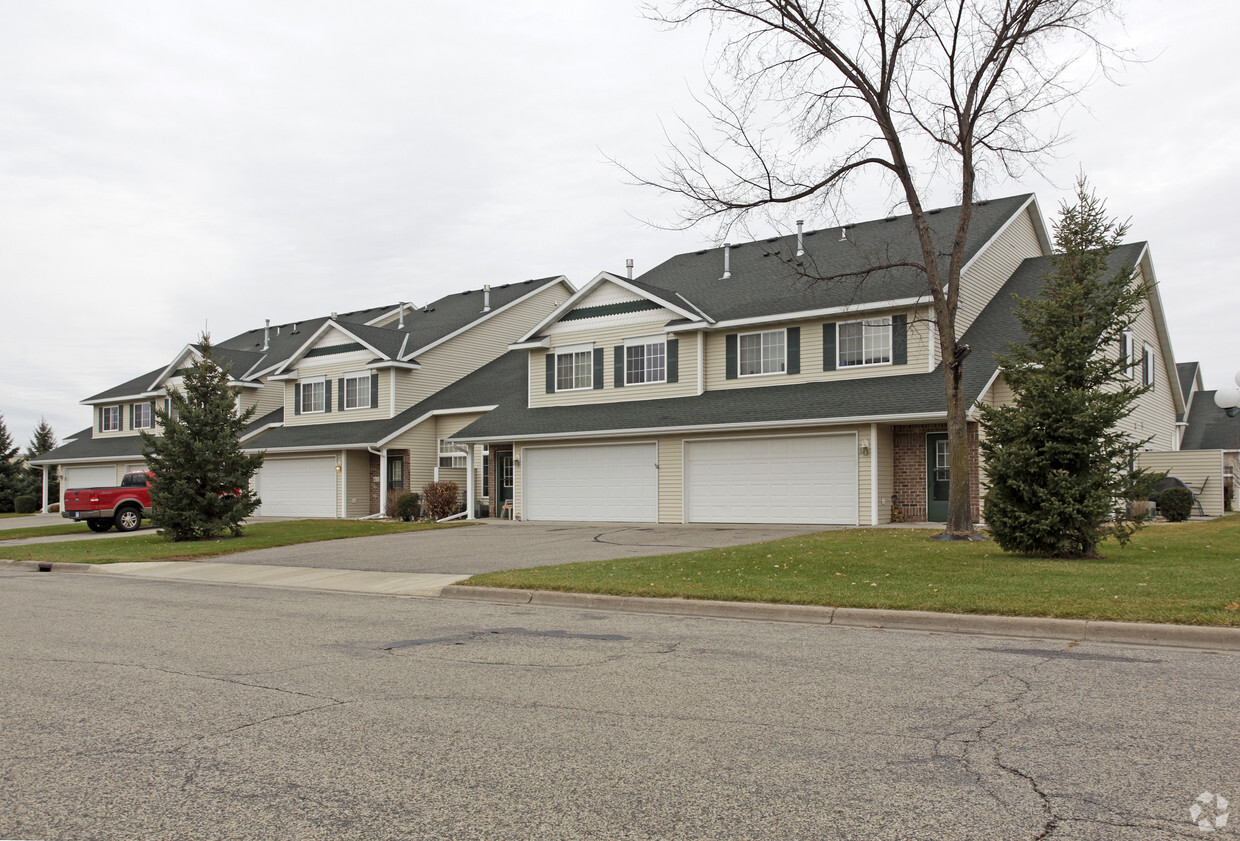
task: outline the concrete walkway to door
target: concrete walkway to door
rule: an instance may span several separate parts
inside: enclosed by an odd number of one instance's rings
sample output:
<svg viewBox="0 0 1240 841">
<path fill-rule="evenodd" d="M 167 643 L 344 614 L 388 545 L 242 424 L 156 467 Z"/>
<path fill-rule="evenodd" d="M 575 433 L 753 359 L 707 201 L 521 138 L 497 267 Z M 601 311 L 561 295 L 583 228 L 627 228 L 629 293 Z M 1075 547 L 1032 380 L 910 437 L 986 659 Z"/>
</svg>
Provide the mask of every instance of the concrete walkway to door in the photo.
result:
<svg viewBox="0 0 1240 841">
<path fill-rule="evenodd" d="M 339 540 L 252 551 L 219 557 L 220 562 L 383 572 L 469 574 L 544 565 L 672 553 L 755 543 L 824 531 L 825 526 L 741 525 L 658 525 L 652 524 L 519 522 L 484 520 L 475 525 L 459 528 Z"/>
</svg>

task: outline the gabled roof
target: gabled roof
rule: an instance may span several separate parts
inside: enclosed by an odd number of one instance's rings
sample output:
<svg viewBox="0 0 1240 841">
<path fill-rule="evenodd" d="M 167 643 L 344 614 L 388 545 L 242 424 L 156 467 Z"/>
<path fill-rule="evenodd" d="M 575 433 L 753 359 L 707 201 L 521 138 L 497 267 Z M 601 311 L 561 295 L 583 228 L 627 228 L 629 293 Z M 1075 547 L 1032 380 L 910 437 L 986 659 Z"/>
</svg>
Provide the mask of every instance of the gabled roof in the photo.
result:
<svg viewBox="0 0 1240 841">
<path fill-rule="evenodd" d="M 588 283 L 571 295 L 563 304 L 556 308 L 545 318 L 513 344 L 519 345 L 530 341 L 549 325 L 568 316 L 576 304 L 600 286 L 609 283 L 625 288 L 659 306 L 670 310 L 685 319 L 700 320 L 700 314 L 686 306 L 686 302 L 674 293 L 643 283 L 606 272 L 601 272 Z"/>
<path fill-rule="evenodd" d="M 1232 418 L 1227 416 L 1225 410 L 1218 408 L 1214 402 L 1215 391 L 1199 391 L 1194 394 L 1188 416 L 1188 425 L 1181 443 L 1181 450 L 1240 450 L 1240 417 Z"/>
<path fill-rule="evenodd" d="M 151 395 L 153 389 L 152 384 L 165 369 L 160 368 L 134 378 L 126 382 L 85 399 L 80 403 L 87 404 Z"/>
<path fill-rule="evenodd" d="M 1198 362 L 1176 363 L 1177 377 L 1187 410 L 1191 411 L 1193 396 L 1193 391 L 1199 380 L 1200 372 L 1200 366 Z M 1188 412 L 1179 412 L 1177 416 L 1177 423 L 1185 420 Z"/>
</svg>

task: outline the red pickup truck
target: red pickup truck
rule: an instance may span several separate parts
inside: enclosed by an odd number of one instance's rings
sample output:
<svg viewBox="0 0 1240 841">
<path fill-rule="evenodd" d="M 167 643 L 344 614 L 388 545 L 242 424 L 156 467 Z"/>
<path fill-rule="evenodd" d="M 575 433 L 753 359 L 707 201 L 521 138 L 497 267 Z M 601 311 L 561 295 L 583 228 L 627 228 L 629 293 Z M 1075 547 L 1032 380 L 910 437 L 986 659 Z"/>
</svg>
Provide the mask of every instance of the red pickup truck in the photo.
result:
<svg viewBox="0 0 1240 841">
<path fill-rule="evenodd" d="M 118 531 L 127 532 L 137 529 L 144 517 L 150 517 L 151 505 L 148 483 L 152 475 L 148 472 L 134 472 L 124 475 L 120 487 L 70 489 L 65 491 L 62 516 L 77 521 L 85 521 L 92 531 L 103 532 L 115 526 Z"/>
</svg>

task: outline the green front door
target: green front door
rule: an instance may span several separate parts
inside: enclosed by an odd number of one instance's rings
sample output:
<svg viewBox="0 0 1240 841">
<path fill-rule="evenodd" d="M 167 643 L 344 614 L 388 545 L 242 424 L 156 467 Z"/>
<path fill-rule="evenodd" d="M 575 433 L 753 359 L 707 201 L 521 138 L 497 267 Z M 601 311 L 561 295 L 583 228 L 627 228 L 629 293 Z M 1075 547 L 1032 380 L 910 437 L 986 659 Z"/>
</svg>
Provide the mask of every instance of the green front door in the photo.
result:
<svg viewBox="0 0 1240 841">
<path fill-rule="evenodd" d="M 947 433 L 927 435 L 927 520 L 931 522 L 946 522 L 948 518 L 948 503 L 950 492 L 950 466 Z"/>
</svg>

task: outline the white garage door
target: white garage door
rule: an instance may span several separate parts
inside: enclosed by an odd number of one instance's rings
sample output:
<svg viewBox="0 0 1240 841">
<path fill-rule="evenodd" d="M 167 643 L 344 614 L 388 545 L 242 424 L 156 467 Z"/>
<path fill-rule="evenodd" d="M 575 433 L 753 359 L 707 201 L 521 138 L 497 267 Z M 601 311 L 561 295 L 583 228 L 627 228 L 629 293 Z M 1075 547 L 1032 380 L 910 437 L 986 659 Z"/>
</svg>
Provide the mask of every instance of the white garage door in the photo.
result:
<svg viewBox="0 0 1240 841">
<path fill-rule="evenodd" d="M 858 503 L 856 438 L 852 435 L 826 435 L 818 436 L 758 438 L 686 442 L 685 451 L 686 521 L 691 522 L 857 524 Z"/>
<path fill-rule="evenodd" d="M 657 448 L 654 443 L 601 446 L 526 448 L 523 452 L 523 514 L 527 520 L 552 520 L 618 522 L 657 522 Z"/>
<path fill-rule="evenodd" d="M 64 478 L 61 484 L 64 489 L 70 489 L 100 487 L 114 487 L 118 485 L 116 466 L 77 467 L 63 467 Z"/>
<path fill-rule="evenodd" d="M 266 459 L 257 475 L 256 490 L 263 502 L 256 514 L 270 516 L 337 517 L 337 477 L 335 456 L 282 459 Z"/>
</svg>

